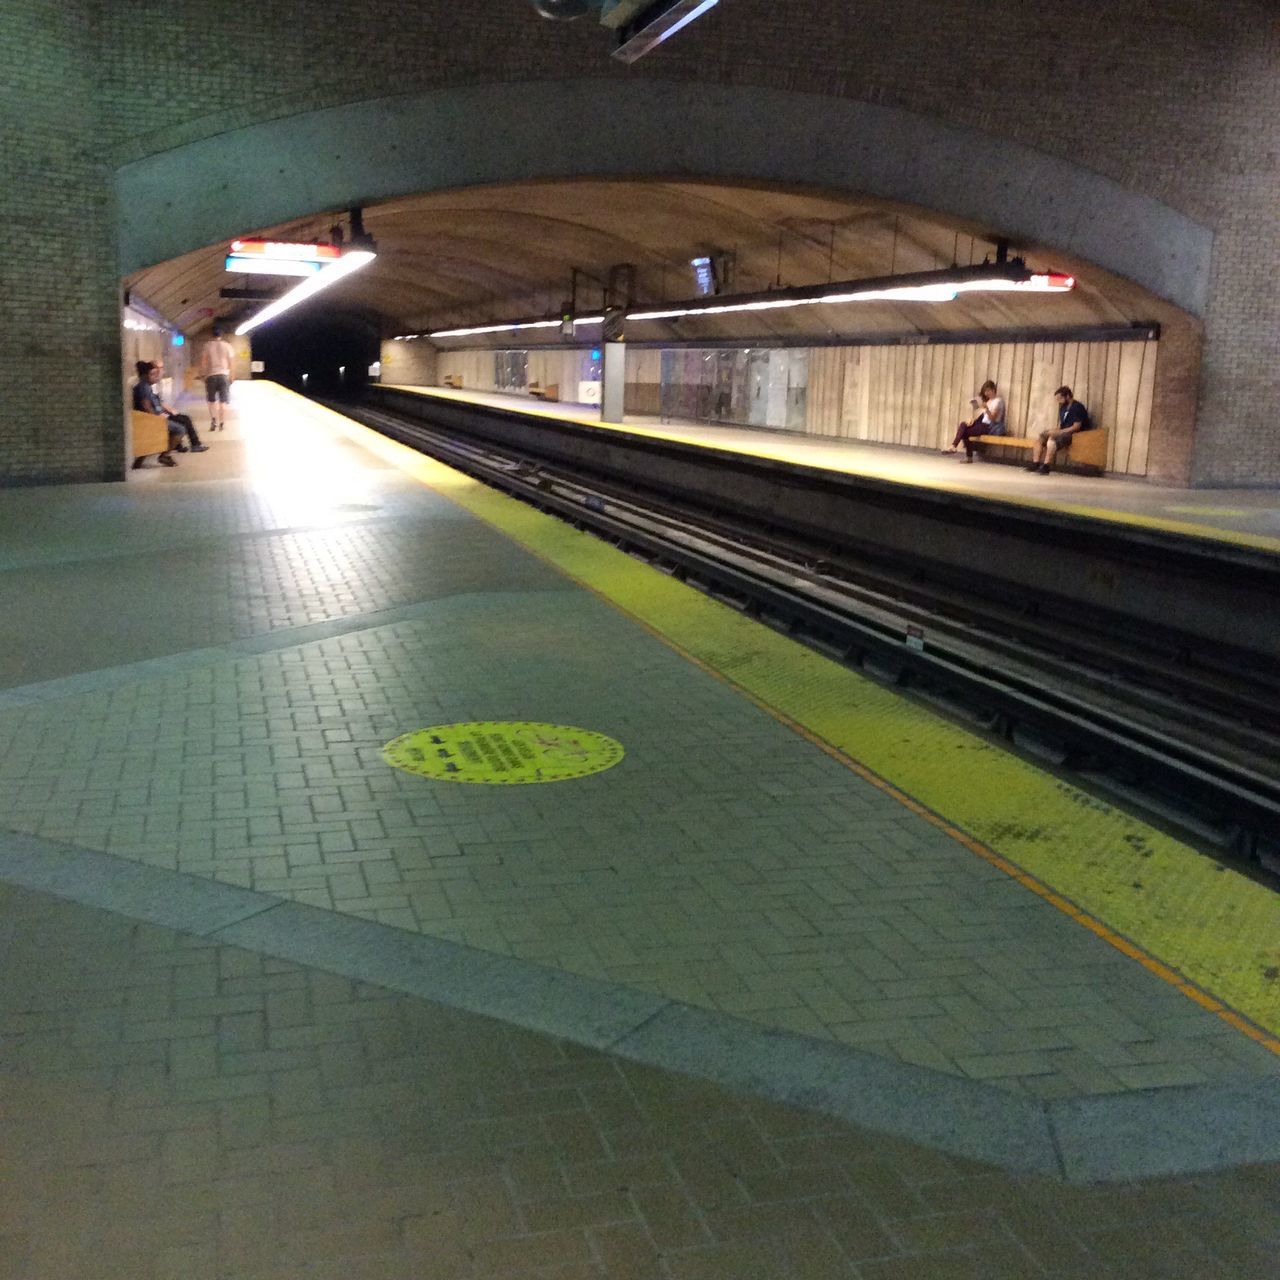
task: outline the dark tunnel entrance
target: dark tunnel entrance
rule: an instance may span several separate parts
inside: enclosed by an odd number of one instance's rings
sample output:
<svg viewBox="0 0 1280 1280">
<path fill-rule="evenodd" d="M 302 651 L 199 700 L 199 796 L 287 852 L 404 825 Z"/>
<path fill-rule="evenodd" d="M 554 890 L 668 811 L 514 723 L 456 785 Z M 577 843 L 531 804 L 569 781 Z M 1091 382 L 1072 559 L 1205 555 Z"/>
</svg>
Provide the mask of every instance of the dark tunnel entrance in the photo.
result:
<svg viewBox="0 0 1280 1280">
<path fill-rule="evenodd" d="M 358 313 L 330 311 L 282 317 L 252 334 L 252 358 L 255 363 L 255 376 L 273 380 L 293 390 L 314 395 L 340 396 L 358 392 L 369 379 L 369 367 L 379 359 L 380 334 L 376 322 Z"/>
</svg>

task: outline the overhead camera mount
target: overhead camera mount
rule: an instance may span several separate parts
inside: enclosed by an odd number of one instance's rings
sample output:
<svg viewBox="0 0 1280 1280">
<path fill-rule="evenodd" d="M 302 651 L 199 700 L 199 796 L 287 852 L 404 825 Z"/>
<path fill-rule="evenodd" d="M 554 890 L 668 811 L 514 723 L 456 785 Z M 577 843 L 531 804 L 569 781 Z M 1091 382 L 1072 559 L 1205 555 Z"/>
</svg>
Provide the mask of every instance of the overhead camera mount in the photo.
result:
<svg viewBox="0 0 1280 1280">
<path fill-rule="evenodd" d="M 600 23 L 617 33 L 613 57 L 627 64 L 633 63 L 716 6 L 719 0 L 529 0 L 535 10 L 545 18 L 561 21 L 574 20 L 598 10 Z"/>
</svg>

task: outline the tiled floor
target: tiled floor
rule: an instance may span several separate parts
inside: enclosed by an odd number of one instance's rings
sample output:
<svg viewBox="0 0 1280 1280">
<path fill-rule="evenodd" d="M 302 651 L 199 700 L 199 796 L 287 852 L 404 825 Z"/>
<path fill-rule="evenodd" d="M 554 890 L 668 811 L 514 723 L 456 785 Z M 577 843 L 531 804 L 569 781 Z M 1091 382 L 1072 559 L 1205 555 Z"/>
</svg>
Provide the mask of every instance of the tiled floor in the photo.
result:
<svg viewBox="0 0 1280 1280">
<path fill-rule="evenodd" d="M 12 569 L 0 590 L 25 606 L 6 611 L 10 653 L 28 678 L 166 653 L 203 650 L 207 659 L 169 672 L 104 671 L 102 687 L 74 694 L 55 684 L 25 706 L 0 708 L 0 804 L 5 827 L 449 939 L 1046 1098 L 1280 1075 L 1280 1059 L 1234 1031 L 500 534 L 397 472 L 362 465 L 365 455 L 317 425 L 258 408 L 248 414 L 240 478 L 137 488 L 136 526 L 126 504 L 75 506 L 59 493 L 58 562 Z M 625 743 L 626 760 L 604 775 L 551 787 L 447 787 L 387 768 L 379 749 L 398 735 L 437 723 L 510 719 L 568 724 L 601 731 Z M 267 635 L 275 651 L 235 659 L 220 645 Z M 338 634 L 303 643 L 297 629 L 332 623 Z M 279 461 L 297 454 L 308 460 L 299 479 Z M 28 559 L 43 545 L 29 532 Z"/>
<path fill-rule="evenodd" d="M 174 473 L 140 474 L 127 485 L 0 494 L 0 834 L 22 831 L 489 950 L 1046 1097 L 1240 1080 L 1275 1071 L 1275 1060 L 491 528 L 315 423 L 255 413 L 246 393 L 241 420 Z M 0 1278 L 294 1280 L 310 1277 L 782 1278 L 1229 1277 L 1261 1275 L 1280 1240 L 1277 1167 L 1095 1190 L 1005 1173 L 356 981 L 0 885 Z M 434 785 L 384 766 L 380 745 L 424 724 L 496 717 L 583 724 L 624 740 L 628 755 L 616 769 L 570 785 L 493 789 Z"/>
<path fill-rule="evenodd" d="M 1268 1275 L 1280 1244 L 1280 1182 L 1275 1168 L 1106 1188 L 1081 1188 L 1005 1173 L 477 1017 L 24 891 L 0 887 L 0 1276 L 7 1280 L 795 1280 L 1237 1280 Z"/>
</svg>

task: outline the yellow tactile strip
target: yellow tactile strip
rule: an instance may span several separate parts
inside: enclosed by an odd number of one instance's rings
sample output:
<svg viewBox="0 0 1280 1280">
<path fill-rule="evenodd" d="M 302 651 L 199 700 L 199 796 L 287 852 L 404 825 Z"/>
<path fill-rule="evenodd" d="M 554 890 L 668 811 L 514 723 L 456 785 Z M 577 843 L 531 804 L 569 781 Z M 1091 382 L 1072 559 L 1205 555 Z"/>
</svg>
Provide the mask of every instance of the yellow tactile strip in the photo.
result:
<svg viewBox="0 0 1280 1280">
<path fill-rule="evenodd" d="M 1280 1055 L 1280 895 L 1135 818 L 1079 790 L 825 657 L 738 614 L 603 543 L 337 414 L 309 405 L 309 410 L 362 446 L 506 533 L 629 615 L 705 669 L 719 676 L 923 817 L 1238 1030 Z"/>
<path fill-rule="evenodd" d="M 1133 528 L 1193 537 L 1271 552 L 1280 551 L 1280 539 L 1261 534 L 1112 508 L 1038 500 L 1021 495 L 1002 493 L 994 495 L 982 489 L 961 483 L 938 482 L 935 478 L 919 487 L 976 497 L 989 501 L 1106 522 Z M 504 411 L 574 423 L 596 429 L 613 430 L 680 443 L 692 443 L 681 433 L 634 423 L 619 425 L 600 422 L 599 418 L 570 411 L 563 406 L 525 405 L 514 401 L 501 407 Z M 796 459 L 787 453 L 785 445 L 771 446 L 763 436 L 761 445 L 752 449 L 736 441 L 716 442 L 715 449 L 757 458 L 796 463 Z M 493 408 L 464 391 L 394 384 L 388 388 L 422 396 L 453 400 Z M 861 474 L 856 467 L 841 464 L 838 459 L 825 458 L 806 465 L 852 475 Z M 1180 508 L 1187 514 L 1215 515 L 1248 514 L 1215 508 L 1187 506 Z M 875 475 L 884 483 L 905 483 Z M 713 447 L 693 441 L 701 447 Z"/>
</svg>

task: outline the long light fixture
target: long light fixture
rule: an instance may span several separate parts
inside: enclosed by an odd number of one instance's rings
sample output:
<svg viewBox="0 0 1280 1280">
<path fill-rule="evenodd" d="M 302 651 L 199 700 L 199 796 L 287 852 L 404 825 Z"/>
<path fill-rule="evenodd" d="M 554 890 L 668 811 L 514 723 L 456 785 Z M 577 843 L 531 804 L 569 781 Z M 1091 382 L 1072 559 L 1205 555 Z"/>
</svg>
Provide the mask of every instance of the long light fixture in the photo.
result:
<svg viewBox="0 0 1280 1280">
<path fill-rule="evenodd" d="M 370 263 L 376 258 L 376 253 L 368 249 L 349 249 L 336 260 L 325 266 L 236 328 L 236 335 L 242 335 L 267 322 Z"/>
<path fill-rule="evenodd" d="M 843 283 L 724 298 L 696 299 L 660 307 L 628 312 L 627 321 L 645 321 L 779 309 L 820 304 L 836 305 L 875 301 L 941 303 L 953 301 L 962 293 L 996 292 L 1065 293 L 1076 287 L 1074 277 L 1058 272 L 1033 273 L 1020 266 L 1000 264 L 994 267 L 963 268 Z"/>
<path fill-rule="evenodd" d="M 560 328 L 563 320 L 537 319 L 434 331 L 428 334 L 431 339 L 440 338 L 461 337 L 539 329 Z M 584 326 L 599 325 L 603 323 L 603 315 L 574 317 L 573 326 Z"/>
<path fill-rule="evenodd" d="M 720 0 L 667 0 L 650 5 L 628 21 L 620 23 L 611 20 L 606 5 L 606 14 L 602 21 L 607 25 L 616 25 L 619 29 L 619 42 L 613 54 L 614 58 L 628 64 L 633 63 L 676 34 L 717 5 Z M 615 8 L 620 12 L 636 7 L 632 5 L 619 5 Z"/>
<path fill-rule="evenodd" d="M 1019 260 L 1000 263 L 772 291 L 767 293 L 693 299 L 626 313 L 627 323 L 791 308 L 812 305 L 841 305 L 865 302 L 898 302 L 947 303 L 966 293 L 999 292 L 1058 294 L 1074 290 L 1075 277 L 1056 271 L 1032 272 Z M 429 333 L 430 338 L 456 338 L 561 327 L 561 320 L 531 319 L 496 324 L 439 330 Z M 575 318 L 574 326 L 602 324 L 602 315 Z"/>
</svg>

